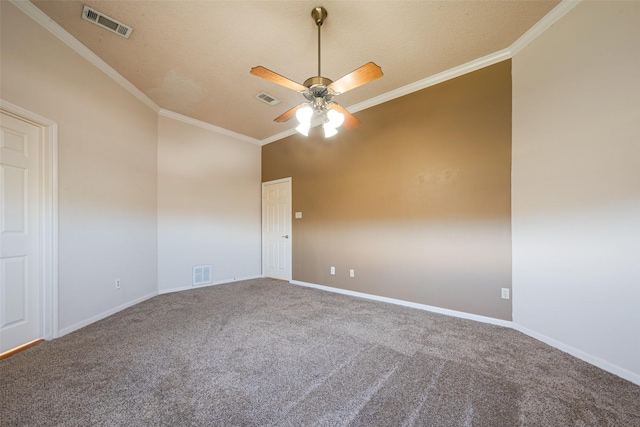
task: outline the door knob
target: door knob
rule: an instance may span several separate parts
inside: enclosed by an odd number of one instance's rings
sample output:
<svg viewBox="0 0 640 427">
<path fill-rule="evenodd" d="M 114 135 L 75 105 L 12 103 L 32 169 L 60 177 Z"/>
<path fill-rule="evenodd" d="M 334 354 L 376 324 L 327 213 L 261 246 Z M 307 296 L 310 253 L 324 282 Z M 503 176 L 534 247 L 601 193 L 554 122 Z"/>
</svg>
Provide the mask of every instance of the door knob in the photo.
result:
<svg viewBox="0 0 640 427">
<path fill-rule="evenodd" d="M 285 235 L 281 237 L 288 239 L 290 237 L 287 235 Z"/>
</svg>

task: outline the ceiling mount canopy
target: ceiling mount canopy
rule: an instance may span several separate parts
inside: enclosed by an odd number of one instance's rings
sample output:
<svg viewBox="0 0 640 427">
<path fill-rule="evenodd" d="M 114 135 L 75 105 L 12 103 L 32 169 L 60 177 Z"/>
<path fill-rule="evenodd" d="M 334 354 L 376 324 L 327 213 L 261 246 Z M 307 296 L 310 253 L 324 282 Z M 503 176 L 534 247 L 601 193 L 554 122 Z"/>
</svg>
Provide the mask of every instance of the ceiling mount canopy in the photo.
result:
<svg viewBox="0 0 640 427">
<path fill-rule="evenodd" d="M 349 130 L 353 129 L 360 125 L 360 121 L 343 107 L 332 100 L 335 96 L 356 88 L 383 76 L 381 68 L 371 61 L 334 82 L 330 79 L 322 76 L 321 71 L 321 28 L 328 15 L 325 7 L 317 7 L 311 10 L 311 15 L 318 29 L 318 75 L 309 78 L 301 85 L 291 80 L 261 66 L 253 67 L 250 72 L 257 76 L 301 93 L 308 101 L 294 107 L 275 119 L 276 122 L 286 122 L 295 116 L 299 123 L 296 130 L 307 137 L 312 121 L 318 119 L 322 120 L 325 137 L 330 137 L 337 134 L 337 128 L 342 125 Z"/>
<path fill-rule="evenodd" d="M 325 8 L 320 6 L 321 7 L 316 7 L 312 10 L 311 15 L 315 22 L 318 27 L 322 25 L 328 14 Z"/>
</svg>

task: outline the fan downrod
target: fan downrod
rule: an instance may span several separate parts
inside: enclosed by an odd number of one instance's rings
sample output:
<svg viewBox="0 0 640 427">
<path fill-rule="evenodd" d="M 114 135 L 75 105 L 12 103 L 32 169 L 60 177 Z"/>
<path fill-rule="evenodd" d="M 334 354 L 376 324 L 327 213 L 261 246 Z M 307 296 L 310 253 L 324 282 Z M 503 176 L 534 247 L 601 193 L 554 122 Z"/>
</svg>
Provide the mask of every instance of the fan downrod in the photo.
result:
<svg viewBox="0 0 640 427">
<path fill-rule="evenodd" d="M 316 7 L 311 11 L 311 15 L 315 22 L 317 26 L 318 30 L 318 72 L 317 77 L 321 77 L 321 27 L 328 14 L 324 7 L 320 6 L 321 7 Z"/>
</svg>

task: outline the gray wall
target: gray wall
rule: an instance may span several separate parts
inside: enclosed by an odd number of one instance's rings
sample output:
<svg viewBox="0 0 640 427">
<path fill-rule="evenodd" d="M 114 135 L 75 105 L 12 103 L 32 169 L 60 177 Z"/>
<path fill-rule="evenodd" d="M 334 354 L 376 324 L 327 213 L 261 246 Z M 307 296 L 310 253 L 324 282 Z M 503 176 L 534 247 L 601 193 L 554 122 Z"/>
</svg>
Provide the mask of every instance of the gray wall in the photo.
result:
<svg viewBox="0 0 640 427">
<path fill-rule="evenodd" d="M 156 196 L 157 114 L 10 3 L 1 1 L 1 48 L 2 54 L 1 95 L 3 99 L 58 123 L 59 169 L 59 327 L 64 332 L 85 324 L 103 313 L 156 293 L 157 282 Z M 122 289 L 116 290 L 114 284 L 116 277 L 121 279 Z"/>
<path fill-rule="evenodd" d="M 164 292 L 184 289 L 192 287 L 192 267 L 196 265 L 212 265 L 212 282 L 227 282 L 261 275 L 261 241 L 260 146 L 241 141 L 161 115 L 159 119 L 158 169 L 158 290 Z"/>
<path fill-rule="evenodd" d="M 582 2 L 513 58 L 513 284 L 514 322 L 537 336 L 589 361 L 640 384 L 640 81 L 640 2 Z"/>
</svg>

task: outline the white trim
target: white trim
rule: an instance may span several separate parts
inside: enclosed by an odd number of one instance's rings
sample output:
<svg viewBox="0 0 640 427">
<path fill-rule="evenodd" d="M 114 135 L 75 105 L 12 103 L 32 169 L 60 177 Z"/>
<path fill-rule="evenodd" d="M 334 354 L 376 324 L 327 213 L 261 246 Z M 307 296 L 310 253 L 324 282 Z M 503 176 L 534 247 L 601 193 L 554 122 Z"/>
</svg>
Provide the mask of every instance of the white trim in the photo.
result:
<svg viewBox="0 0 640 427">
<path fill-rule="evenodd" d="M 319 289 L 325 291 L 363 298 L 398 305 L 414 308 L 422 310 L 455 317 L 511 328 L 513 322 L 504 320 L 453 310 L 422 304 L 396 299 L 369 294 L 332 287 L 304 282 L 291 279 L 290 283 L 292 284 Z"/>
<path fill-rule="evenodd" d="M 283 183 L 292 181 L 292 178 L 290 177 L 286 177 L 288 178 L 283 178 L 269 181 L 265 182 L 262 183 L 263 187 L 266 183 L 266 185 L 271 185 Z"/>
<path fill-rule="evenodd" d="M 512 328 L 529 336 L 545 343 L 586 362 L 638 385 L 640 385 L 640 375 L 627 370 L 623 368 L 568 345 L 542 334 L 515 323 L 513 323 Z"/>
<path fill-rule="evenodd" d="M 255 275 L 251 276 L 235 278 L 218 281 L 202 285 L 195 286 L 191 286 L 191 285 L 161 290 L 158 293 L 159 295 L 189 290 L 219 285 L 232 283 L 235 282 L 249 280 L 263 278 L 263 275 Z"/>
<path fill-rule="evenodd" d="M 567 13 L 580 3 L 582 0 L 563 0 L 553 9 L 526 32 L 508 48 L 511 57 L 515 56 L 518 53 L 525 47 L 548 29 Z"/>
<path fill-rule="evenodd" d="M 262 277 L 265 277 L 266 252 L 265 249 L 264 234 L 265 214 L 264 203 L 265 187 L 269 185 L 273 185 L 285 183 L 288 183 L 287 209 L 290 216 L 290 221 L 288 233 L 288 238 L 289 242 L 287 254 L 287 262 L 289 267 L 288 276 L 284 280 L 291 281 L 293 276 L 292 277 L 293 229 L 292 204 L 292 177 L 282 178 L 261 183 L 261 269 Z"/>
<path fill-rule="evenodd" d="M 40 245 L 40 254 L 41 258 L 40 273 L 42 312 L 40 328 L 42 338 L 50 340 L 58 337 L 58 186 L 58 124 L 53 121 L 4 100 L 0 99 L 0 110 L 27 120 L 40 127 L 42 131 L 42 138 L 40 142 L 41 159 L 40 166 L 41 181 L 39 186 L 42 191 L 39 216 L 41 222 Z"/>
<path fill-rule="evenodd" d="M 263 146 L 272 142 L 274 142 L 284 138 L 295 134 L 298 133 L 295 129 L 296 128 L 293 128 L 289 129 L 279 133 L 272 136 L 259 141 L 259 145 Z"/>
<path fill-rule="evenodd" d="M 157 104 L 108 64 L 44 13 L 29 1 L 19 0 L 9 0 L 12 4 L 43 27 L 73 50 L 108 76 L 154 111 L 159 112 L 160 108 Z"/>
<path fill-rule="evenodd" d="M 216 126 L 187 116 L 164 109 L 159 109 L 158 115 L 179 121 L 217 133 L 257 145 L 263 145 L 260 140 Z"/>
<path fill-rule="evenodd" d="M 97 315 L 91 317 L 59 331 L 59 338 L 84 327 L 110 316 L 125 309 L 133 306 L 158 295 L 158 292 L 151 293 L 108 310 Z"/>
</svg>

